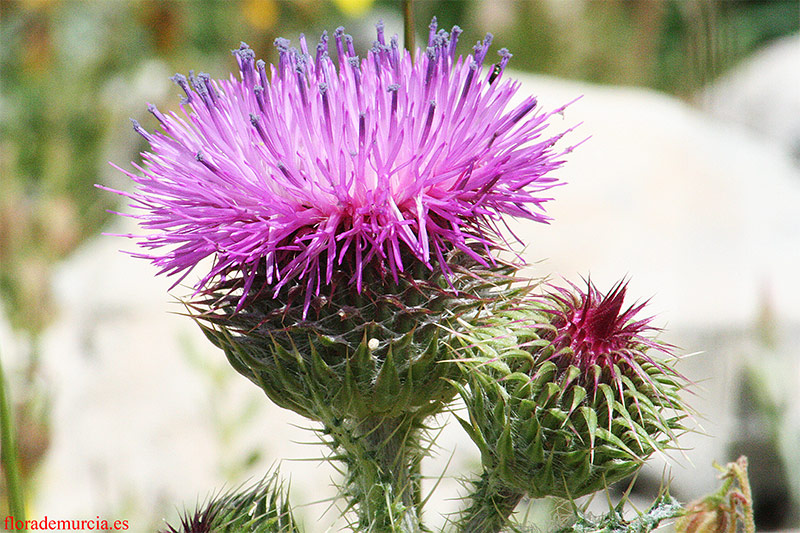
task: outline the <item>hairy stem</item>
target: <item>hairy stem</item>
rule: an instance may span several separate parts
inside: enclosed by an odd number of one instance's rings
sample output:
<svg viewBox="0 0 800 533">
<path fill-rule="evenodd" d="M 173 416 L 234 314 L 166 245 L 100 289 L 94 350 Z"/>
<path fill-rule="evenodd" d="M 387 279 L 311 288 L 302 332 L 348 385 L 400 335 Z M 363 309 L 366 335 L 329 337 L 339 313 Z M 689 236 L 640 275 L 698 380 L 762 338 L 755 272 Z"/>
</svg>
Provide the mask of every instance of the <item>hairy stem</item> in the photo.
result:
<svg viewBox="0 0 800 533">
<path fill-rule="evenodd" d="M 480 479 L 473 481 L 474 490 L 470 496 L 471 504 L 462 514 L 458 531 L 465 533 L 495 533 L 501 531 L 509 522 L 509 518 L 521 500 L 524 494 L 513 491 L 497 484 L 490 473 L 484 472 Z"/>
<path fill-rule="evenodd" d="M 419 492 L 419 476 L 416 474 L 421 456 L 419 452 L 419 429 L 411 417 L 387 418 L 375 417 L 354 421 L 344 421 L 339 425 L 328 428 L 333 439 L 332 445 L 338 453 L 337 458 L 346 464 L 347 469 L 346 494 L 358 515 L 358 531 L 393 532 L 418 532 L 422 530 L 418 508 Z"/>
</svg>

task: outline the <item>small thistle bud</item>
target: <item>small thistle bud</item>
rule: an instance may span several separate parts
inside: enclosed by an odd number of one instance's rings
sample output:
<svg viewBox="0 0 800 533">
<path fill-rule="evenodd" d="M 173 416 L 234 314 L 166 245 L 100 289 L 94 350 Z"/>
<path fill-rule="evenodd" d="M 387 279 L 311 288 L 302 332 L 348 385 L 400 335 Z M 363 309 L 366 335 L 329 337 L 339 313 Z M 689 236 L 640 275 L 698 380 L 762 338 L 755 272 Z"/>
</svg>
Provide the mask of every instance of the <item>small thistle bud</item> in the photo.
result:
<svg viewBox="0 0 800 533">
<path fill-rule="evenodd" d="M 715 492 L 691 503 L 686 506 L 684 513 L 675 523 L 675 533 L 724 533 L 742 530 L 746 533 L 755 533 L 752 493 L 747 471 L 749 462 L 745 456 L 741 456 L 737 461 L 729 463 L 724 467 L 715 463 L 714 466 L 721 472 L 722 486 Z"/>
<path fill-rule="evenodd" d="M 731 530 L 731 523 L 736 523 L 735 514 L 733 519 L 730 512 L 707 501 L 702 500 L 693 503 L 686 507 L 686 515 L 681 517 L 676 521 L 675 530 L 680 533 L 726 533 Z"/>
<path fill-rule="evenodd" d="M 502 338 L 474 339 L 475 344 L 510 345 L 509 335 L 517 339 L 515 346 L 497 349 L 498 356 L 477 365 L 465 365 L 471 386 L 459 388 L 470 413 L 470 422 L 461 422 L 481 450 L 485 469 L 497 478 L 497 483 L 532 497 L 556 496 L 574 498 L 594 492 L 635 472 L 647 457 L 670 446 L 686 413 L 678 395 L 685 381 L 669 364 L 649 354 L 671 355 L 671 347 L 658 343 L 646 335 L 655 329 L 638 316 L 645 304 L 623 308 L 626 286 L 620 283 L 604 296 L 589 281 L 587 290 L 556 288 L 538 302 L 529 304 L 528 318 L 511 322 Z"/>
<path fill-rule="evenodd" d="M 193 512 L 185 512 L 181 518 L 179 527 L 169 525 L 159 533 L 238 533 L 244 531 L 255 533 L 296 533 L 300 530 L 292 514 L 285 485 L 279 480 L 277 470 L 273 472 L 253 486 L 219 495 Z"/>
</svg>

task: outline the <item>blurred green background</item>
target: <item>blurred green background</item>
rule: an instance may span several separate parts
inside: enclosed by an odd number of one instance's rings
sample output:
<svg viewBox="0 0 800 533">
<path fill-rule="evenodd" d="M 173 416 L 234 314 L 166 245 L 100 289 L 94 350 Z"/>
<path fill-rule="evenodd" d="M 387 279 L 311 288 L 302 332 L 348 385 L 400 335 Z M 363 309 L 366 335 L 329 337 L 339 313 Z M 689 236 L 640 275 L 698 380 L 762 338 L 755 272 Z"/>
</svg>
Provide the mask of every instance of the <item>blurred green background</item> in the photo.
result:
<svg viewBox="0 0 800 533">
<path fill-rule="evenodd" d="M 196 69 L 220 78 L 237 67 L 229 51 L 245 40 L 267 63 L 277 59 L 272 43 L 279 35 L 295 40 L 301 31 L 314 41 L 321 32 L 342 25 L 355 37 L 357 50 L 364 52 L 371 44 L 376 20 L 383 18 L 392 32 L 402 33 L 401 3 L 389 0 L 286 1 L 266 0 L 93 0 L 0 0 L 0 304 L 16 332 L 32 340 L 34 348 L 26 379 L 34 380 L 36 360 L 36 339 L 57 314 L 50 292 L 50 275 L 56 265 L 89 238 L 98 235 L 112 218 L 108 210 L 119 209 L 118 197 L 93 187 L 96 182 L 118 188 L 130 187 L 122 175 L 110 167 L 109 160 L 124 167 L 147 147 L 131 129 L 128 117 L 139 119 L 148 130 L 155 126 L 145 107 L 149 101 L 164 109 L 177 109 L 180 93 L 167 78 L 173 74 Z M 427 25 L 434 14 L 445 29 L 457 23 L 463 30 L 461 53 L 490 30 L 495 36 L 493 51 L 505 46 L 514 53 L 511 68 L 598 83 L 647 87 L 692 102 L 698 92 L 765 44 L 800 30 L 800 0 L 416 0 L 415 5 L 417 36 L 427 35 Z M 23 475 L 31 473 L 48 447 L 47 407 L 41 396 L 33 392 L 16 400 Z"/>
<path fill-rule="evenodd" d="M 35 336 L 54 314 L 47 289 L 50 267 L 102 228 L 118 198 L 92 187 L 96 183 L 114 183 L 107 160 L 123 165 L 145 147 L 129 128 L 128 115 L 146 122 L 145 97 L 158 98 L 154 103 L 164 108 L 177 107 L 176 90 L 164 89 L 170 74 L 198 68 L 219 77 L 236 68 L 229 52 L 243 39 L 270 63 L 276 56 L 271 42 L 280 35 L 294 39 L 303 31 L 312 38 L 343 23 L 353 34 L 361 51 L 371 44 L 373 23 L 382 16 L 391 29 L 401 33 L 400 1 L 340 0 L 335 2 L 255 0 L 131 1 L 1 0 L 0 5 L 0 134 L 0 296 L 14 326 Z M 495 50 L 505 46 L 513 52 L 512 68 L 601 83 L 645 86 L 687 99 L 761 45 L 798 29 L 799 0 L 578 0 L 488 1 L 420 0 L 415 3 L 417 34 L 423 36 L 434 13 L 443 28 L 458 24 L 465 30 L 462 43 L 473 43 L 489 30 L 495 34 Z"/>
</svg>

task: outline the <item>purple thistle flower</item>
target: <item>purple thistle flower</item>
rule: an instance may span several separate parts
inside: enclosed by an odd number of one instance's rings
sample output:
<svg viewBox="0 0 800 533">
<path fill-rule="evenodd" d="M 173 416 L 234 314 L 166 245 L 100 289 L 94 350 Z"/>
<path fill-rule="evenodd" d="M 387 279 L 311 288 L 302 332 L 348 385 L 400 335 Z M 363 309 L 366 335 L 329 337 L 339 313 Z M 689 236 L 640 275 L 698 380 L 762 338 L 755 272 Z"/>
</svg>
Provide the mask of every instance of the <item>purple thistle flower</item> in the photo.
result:
<svg viewBox="0 0 800 533">
<path fill-rule="evenodd" d="M 564 134 L 543 136 L 549 117 L 565 108 L 543 113 L 532 96 L 512 107 L 511 102 L 520 84 L 502 77 L 511 54 L 503 48 L 497 65 L 483 68 L 491 35 L 466 58 L 454 56 L 459 29 L 435 32 L 435 18 L 427 48 L 413 60 L 408 52 L 398 48 L 396 36 L 387 45 L 379 24 L 378 39 L 364 60 L 353 54 L 352 39 L 339 28 L 334 33 L 337 62 L 329 57 L 326 33 L 311 53 L 303 36 L 298 51 L 284 39 L 276 39 L 280 62 L 268 67 L 243 43 L 234 53 L 240 68 L 240 79 L 213 80 L 206 74 L 172 77 L 187 95 L 181 105 L 183 112 L 163 114 L 150 104 L 148 108 L 161 125 L 161 132 L 148 133 L 136 122 L 134 127 L 151 145 L 136 173 L 123 170 L 138 186 L 134 193 L 121 192 L 140 213 L 132 215 L 149 234 L 134 237 L 149 253 L 134 254 L 149 259 L 165 274 L 179 276 L 173 288 L 203 259 L 213 257 L 213 266 L 196 285 L 197 291 L 212 290 L 227 279 L 240 279 L 244 302 L 258 271 L 275 293 L 292 280 L 306 283 L 306 304 L 345 264 L 360 292 L 367 267 L 376 266 L 379 272 L 390 272 L 395 280 L 415 261 L 449 274 L 445 258 L 450 250 L 460 249 L 484 265 L 493 260 L 488 252 L 504 243 L 498 223 L 505 214 L 545 222 L 542 192 L 559 183 L 548 174 L 562 164 L 560 157 L 573 148 L 555 152 L 554 145 Z"/>
<path fill-rule="evenodd" d="M 652 317 L 637 318 L 647 302 L 632 305 L 623 311 L 623 304 L 628 284 L 620 281 L 604 296 L 589 279 L 585 292 L 572 284 L 573 291 L 557 287 L 546 297 L 554 304 L 544 310 L 552 316 L 550 323 L 555 330 L 550 342 L 554 349 L 549 359 L 563 367 L 572 365 L 578 368 L 584 384 L 596 390 L 601 377 L 595 370 L 607 371 L 622 393 L 621 375 L 615 370 L 627 375 L 637 375 L 650 384 L 652 380 L 642 365 L 653 366 L 661 372 L 681 377 L 665 367 L 646 352 L 651 349 L 671 357 L 674 346 L 655 341 L 646 334 L 659 331 L 651 325 Z"/>
</svg>

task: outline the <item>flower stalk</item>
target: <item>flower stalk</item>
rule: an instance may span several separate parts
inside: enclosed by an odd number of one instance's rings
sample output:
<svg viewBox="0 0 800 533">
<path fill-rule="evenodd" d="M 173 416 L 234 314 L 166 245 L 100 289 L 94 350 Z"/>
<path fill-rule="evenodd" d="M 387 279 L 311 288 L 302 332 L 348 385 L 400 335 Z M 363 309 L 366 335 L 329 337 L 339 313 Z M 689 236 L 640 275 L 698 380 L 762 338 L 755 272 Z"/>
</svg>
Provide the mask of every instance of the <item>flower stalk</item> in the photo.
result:
<svg viewBox="0 0 800 533">
<path fill-rule="evenodd" d="M 346 477 L 344 489 L 350 505 L 354 505 L 357 516 L 356 531 L 394 531 L 406 533 L 415 533 L 421 530 L 419 463 L 422 457 L 419 429 L 411 417 L 393 418 L 368 418 L 356 421 L 343 421 L 339 424 L 325 424 L 329 439 L 328 443 L 336 454 L 336 458 L 346 465 Z"/>
<path fill-rule="evenodd" d="M 480 532 L 485 533 L 497 533 L 509 525 L 512 514 L 524 496 L 523 492 L 513 490 L 498 481 L 492 472 L 484 471 L 483 475 L 472 483 L 474 487 L 470 497 L 470 506 L 464 510 L 458 523 L 458 530 L 464 533 Z"/>
</svg>

